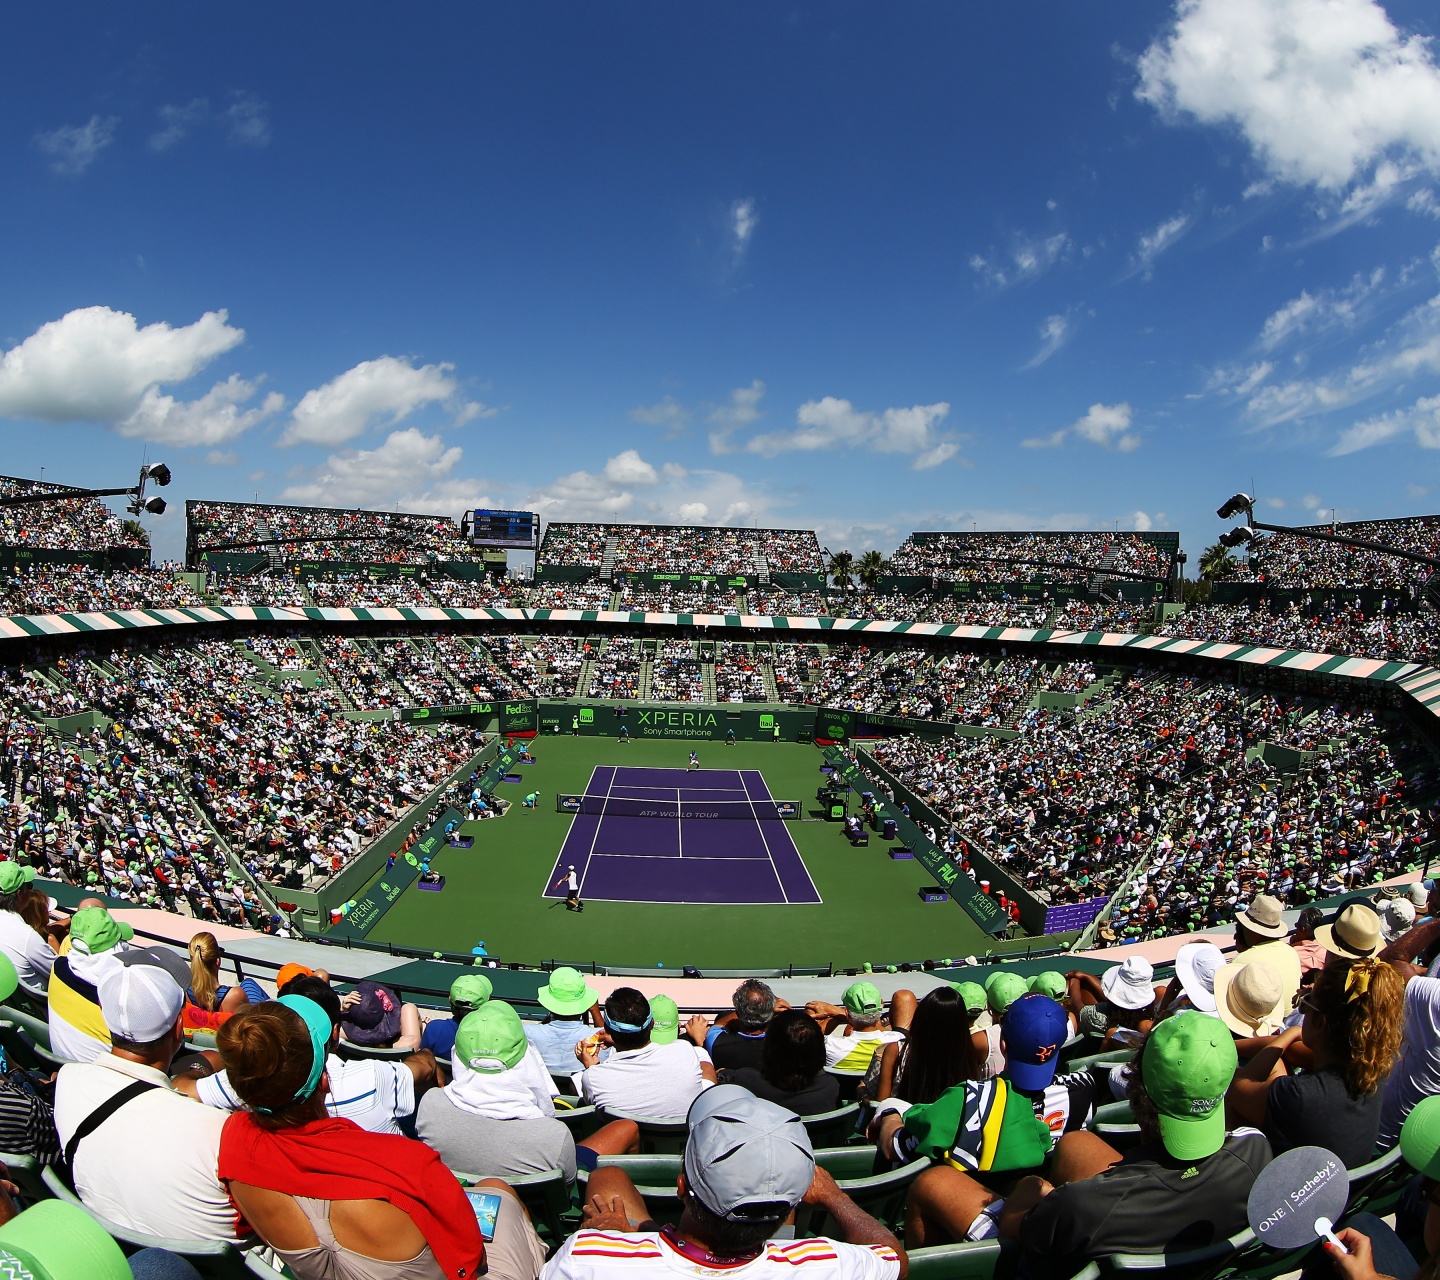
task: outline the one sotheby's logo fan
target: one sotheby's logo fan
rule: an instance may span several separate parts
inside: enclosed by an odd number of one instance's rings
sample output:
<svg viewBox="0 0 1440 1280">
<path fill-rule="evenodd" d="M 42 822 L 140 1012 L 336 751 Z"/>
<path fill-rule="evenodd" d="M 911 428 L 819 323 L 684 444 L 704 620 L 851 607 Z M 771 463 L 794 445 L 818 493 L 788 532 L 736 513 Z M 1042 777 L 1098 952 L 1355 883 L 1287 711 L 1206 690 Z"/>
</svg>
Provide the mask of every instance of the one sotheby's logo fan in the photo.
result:
<svg viewBox="0 0 1440 1280">
<path fill-rule="evenodd" d="M 1308 1245 L 1330 1233 L 1334 1223 L 1343 1215 L 1349 1192 L 1348 1173 L 1337 1155 L 1321 1147 L 1307 1146 L 1292 1149 L 1273 1160 L 1256 1179 L 1247 1202 L 1248 1221 L 1257 1238 L 1275 1249 L 1288 1250 Z"/>
</svg>

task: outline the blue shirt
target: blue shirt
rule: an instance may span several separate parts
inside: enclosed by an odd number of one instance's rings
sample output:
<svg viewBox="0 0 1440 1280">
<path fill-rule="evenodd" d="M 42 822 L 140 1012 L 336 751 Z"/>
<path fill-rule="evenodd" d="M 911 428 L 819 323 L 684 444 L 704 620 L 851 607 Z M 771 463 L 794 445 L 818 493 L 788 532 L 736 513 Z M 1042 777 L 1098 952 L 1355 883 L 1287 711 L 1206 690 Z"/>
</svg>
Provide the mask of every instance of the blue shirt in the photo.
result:
<svg viewBox="0 0 1440 1280">
<path fill-rule="evenodd" d="M 454 1019 L 434 1019 L 426 1024 L 422 1036 L 421 1047 L 432 1051 L 437 1059 L 447 1063 L 452 1055 L 459 1025 Z"/>
<path fill-rule="evenodd" d="M 567 1077 L 581 1070 L 583 1066 L 575 1056 L 575 1045 L 593 1033 L 595 1029 L 582 1021 L 553 1020 L 548 1022 L 525 1021 L 524 1028 L 527 1037 L 540 1053 L 547 1069 L 554 1074 Z"/>
</svg>

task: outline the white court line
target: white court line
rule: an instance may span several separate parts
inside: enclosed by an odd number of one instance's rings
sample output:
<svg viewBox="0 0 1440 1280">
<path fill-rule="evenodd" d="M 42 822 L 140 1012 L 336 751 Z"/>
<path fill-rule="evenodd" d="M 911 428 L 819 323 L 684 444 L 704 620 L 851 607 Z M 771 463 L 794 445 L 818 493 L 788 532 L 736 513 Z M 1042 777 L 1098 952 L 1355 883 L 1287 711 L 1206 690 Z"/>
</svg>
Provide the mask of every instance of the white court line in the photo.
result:
<svg viewBox="0 0 1440 1280">
<path fill-rule="evenodd" d="M 585 880 L 595 856 L 595 847 L 604 820 L 603 805 L 602 813 L 596 826 L 591 845 L 586 857 L 586 864 L 580 878 L 580 886 L 576 893 L 583 900 L 583 892 Z M 612 766 L 612 772 L 606 795 L 607 802 L 619 766 Z"/>
<path fill-rule="evenodd" d="M 786 904 L 790 906 L 790 900 L 777 866 L 775 861 L 762 825 L 755 810 L 755 803 L 748 790 L 748 784 L 742 772 L 740 778 L 750 804 L 752 819 L 759 834 L 777 884 Z"/>
<path fill-rule="evenodd" d="M 675 794 L 677 809 L 677 857 L 683 859 L 683 802 L 681 798 L 681 789 L 677 788 Z"/>
</svg>

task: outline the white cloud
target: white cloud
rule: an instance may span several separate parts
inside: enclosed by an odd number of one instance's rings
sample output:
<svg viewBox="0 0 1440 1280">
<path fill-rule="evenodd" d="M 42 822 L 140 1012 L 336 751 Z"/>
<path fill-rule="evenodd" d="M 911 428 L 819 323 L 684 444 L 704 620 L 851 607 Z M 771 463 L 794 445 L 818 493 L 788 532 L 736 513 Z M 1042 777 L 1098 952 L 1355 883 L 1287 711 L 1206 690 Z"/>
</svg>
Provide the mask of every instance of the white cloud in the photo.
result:
<svg viewBox="0 0 1440 1280">
<path fill-rule="evenodd" d="M 1137 95 L 1169 117 L 1189 116 L 1205 124 L 1236 126 L 1272 178 L 1337 194 L 1362 178 L 1388 156 L 1440 170 L 1440 76 L 1425 38 L 1398 32 L 1377 0 L 1178 0 L 1174 26 L 1142 55 Z"/>
<path fill-rule="evenodd" d="M 1068 433 L 1068 428 L 1061 428 L 1045 436 L 1033 437 L 1022 440 L 1022 447 L 1032 449 L 1058 448 L 1062 445 Z"/>
<path fill-rule="evenodd" d="M 987 284 L 998 289 L 1037 278 L 1065 259 L 1073 248 L 1073 242 L 1067 233 L 1060 231 L 1047 236 L 1031 236 L 1018 232 L 1005 250 L 990 249 L 984 254 L 974 253 L 969 260 L 970 267 Z"/>
<path fill-rule="evenodd" d="M 1130 432 L 1133 416 L 1131 407 L 1126 401 L 1112 406 L 1099 403 L 1091 405 L 1085 416 L 1075 422 L 1071 428 L 1075 435 L 1099 446 L 1123 452 L 1128 452 L 1140 447 L 1141 437 Z"/>
<path fill-rule="evenodd" d="M 270 131 L 268 104 L 250 93 L 238 92 L 233 94 L 230 104 L 220 116 L 226 128 L 228 141 L 235 146 L 262 148 L 268 145 L 271 136 Z"/>
<path fill-rule="evenodd" d="M 158 385 L 184 382 L 244 339 L 244 331 L 229 325 L 226 311 L 207 312 L 193 324 L 176 328 L 162 322 L 140 328 L 133 315 L 99 306 L 76 310 L 41 326 L 36 332 L 0 357 L 0 416 L 56 422 L 117 422 L 135 411 L 148 390 Z"/>
<path fill-rule="evenodd" d="M 709 445 L 712 453 L 719 455 L 731 452 L 730 437 L 736 430 L 752 425 L 761 415 L 759 404 L 765 390 L 765 383 L 757 378 L 749 386 L 732 389 L 728 403 L 711 406 L 706 417 L 713 428 L 709 434 Z"/>
<path fill-rule="evenodd" d="M 676 511 L 677 520 L 685 524 L 700 524 L 705 522 L 709 515 L 708 505 L 702 502 L 688 502 L 681 505 Z"/>
<path fill-rule="evenodd" d="M 1154 262 L 1183 237 L 1194 226 L 1194 218 L 1189 214 L 1178 213 L 1161 223 L 1150 232 L 1142 234 L 1133 258 L 1133 272 L 1139 272 L 1147 280 L 1153 277 Z"/>
<path fill-rule="evenodd" d="M 616 484 L 643 487 L 655 486 L 659 479 L 659 475 L 654 467 L 643 459 L 635 449 L 629 449 L 609 459 L 604 469 L 605 478 Z"/>
<path fill-rule="evenodd" d="M 240 460 L 239 454 L 233 451 L 212 449 L 202 458 L 203 464 L 220 466 L 237 464 Z"/>
<path fill-rule="evenodd" d="M 1153 521 L 1150 515 L 1142 510 L 1136 510 L 1132 516 L 1132 528 L 1137 532 L 1147 532 L 1154 528 Z"/>
<path fill-rule="evenodd" d="M 446 447 L 440 435 L 427 436 L 415 427 L 392 432 L 383 443 L 373 450 L 344 450 L 331 455 L 303 481 L 285 488 L 280 500 L 339 507 L 388 507 L 398 502 L 404 510 L 424 511 L 445 503 L 455 510 L 486 503 L 475 482 L 452 482 L 452 474 L 464 453 L 459 446 Z"/>
<path fill-rule="evenodd" d="M 1422 188 L 1411 195 L 1406 203 L 1409 210 L 1415 213 L 1440 220 L 1440 203 L 1430 188 Z"/>
<path fill-rule="evenodd" d="M 1376 416 L 1353 425 L 1345 430 L 1337 441 L 1327 452 L 1328 456 L 1343 456 L 1360 451 L 1404 433 L 1412 433 L 1420 447 L 1432 449 L 1440 448 L 1440 395 L 1418 399 L 1412 406 Z"/>
<path fill-rule="evenodd" d="M 737 268 L 743 264 L 755 232 L 758 226 L 759 218 L 755 200 L 752 198 L 736 199 L 729 208 L 729 220 L 730 243 L 733 265 Z"/>
<path fill-rule="evenodd" d="M 377 427 L 396 426 L 421 407 L 437 403 L 452 405 L 465 421 L 477 415 L 469 405 L 456 403 L 458 386 L 450 363 L 415 366 L 403 359 L 384 356 L 360 363 L 325 385 L 308 391 L 297 404 L 280 443 L 342 444 Z"/>
<path fill-rule="evenodd" d="M 1272 350 L 1297 334 L 1320 332 L 1335 327 L 1353 328 L 1364 314 L 1363 304 L 1382 287 L 1386 277 L 1385 269 L 1379 266 L 1367 275 L 1356 273 L 1349 285 L 1340 290 L 1322 289 L 1313 294 L 1304 290 L 1269 317 L 1262 328 L 1259 341 L 1264 350 Z"/>
<path fill-rule="evenodd" d="M 959 443 L 940 435 L 938 428 L 950 411 L 946 402 L 887 409 L 879 413 L 857 410 L 850 401 L 829 396 L 802 404 L 797 411 L 798 429 L 790 432 L 777 432 L 751 437 L 744 449 L 768 458 L 789 451 L 812 452 L 841 447 L 864 447 L 876 452 L 916 455 L 912 469 L 921 470 L 937 466 L 955 455 Z"/>
<path fill-rule="evenodd" d="M 691 412 L 668 395 L 654 406 L 638 406 L 630 411 L 631 418 L 639 423 L 663 428 L 669 438 L 678 435 L 686 430 Z"/>
<path fill-rule="evenodd" d="M 1022 368 L 1026 370 L 1038 367 L 1047 361 L 1068 342 L 1073 333 L 1069 317 L 1058 314 L 1047 317 L 1039 329 L 1041 344 L 1036 353 Z"/>
<path fill-rule="evenodd" d="M 256 393 L 259 384 L 233 375 L 225 381 L 218 383 L 205 395 L 193 401 L 182 402 L 152 386 L 147 389 L 135 410 L 115 425 L 119 434 L 158 443 L 188 446 L 211 446 L 226 442 L 281 411 L 285 397 L 272 391 L 259 405 L 249 409 L 242 408 Z"/>
<path fill-rule="evenodd" d="M 229 105 L 217 111 L 213 110 L 209 98 L 197 97 L 182 105 L 166 104 L 157 111 L 162 127 L 148 140 L 152 149 L 163 152 L 170 149 L 195 132 L 213 125 L 224 130 L 230 145 L 258 148 L 268 145 L 270 138 L 269 111 L 267 103 L 247 91 L 231 93 Z"/>
<path fill-rule="evenodd" d="M 1242 194 L 1243 200 L 1249 200 L 1266 196 L 1272 193 L 1275 184 L 1267 180 L 1257 180 L 1247 185 Z"/>
<path fill-rule="evenodd" d="M 75 177 L 83 173 L 113 140 L 118 119 L 114 117 L 102 117 L 96 113 L 83 125 L 63 126 L 36 135 L 35 142 L 38 148 L 50 158 L 50 167 L 56 173 L 64 176 Z"/>
<path fill-rule="evenodd" d="M 165 151 L 176 145 L 210 120 L 210 104 L 208 98 L 198 97 L 183 105 L 165 104 L 157 111 L 162 127 L 150 137 L 149 144 L 154 151 Z"/>
</svg>

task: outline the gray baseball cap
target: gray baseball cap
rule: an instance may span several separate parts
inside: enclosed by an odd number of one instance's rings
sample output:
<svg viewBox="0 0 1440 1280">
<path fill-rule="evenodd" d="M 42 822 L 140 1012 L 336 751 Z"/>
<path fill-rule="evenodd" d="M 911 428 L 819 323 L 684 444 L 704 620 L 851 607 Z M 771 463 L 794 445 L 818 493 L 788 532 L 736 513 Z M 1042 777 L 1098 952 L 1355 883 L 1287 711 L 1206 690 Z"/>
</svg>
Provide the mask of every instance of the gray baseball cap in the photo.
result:
<svg viewBox="0 0 1440 1280">
<path fill-rule="evenodd" d="M 692 1104 L 687 1119 L 690 1131 L 684 1154 L 684 1171 L 689 1188 L 710 1211 L 729 1221 L 743 1221 L 786 1216 L 775 1212 L 777 1203 L 792 1207 L 802 1199 L 814 1180 L 815 1162 L 811 1141 L 799 1117 L 778 1105 L 760 1099 L 741 1086 L 725 1084 L 706 1089 Z"/>
</svg>

